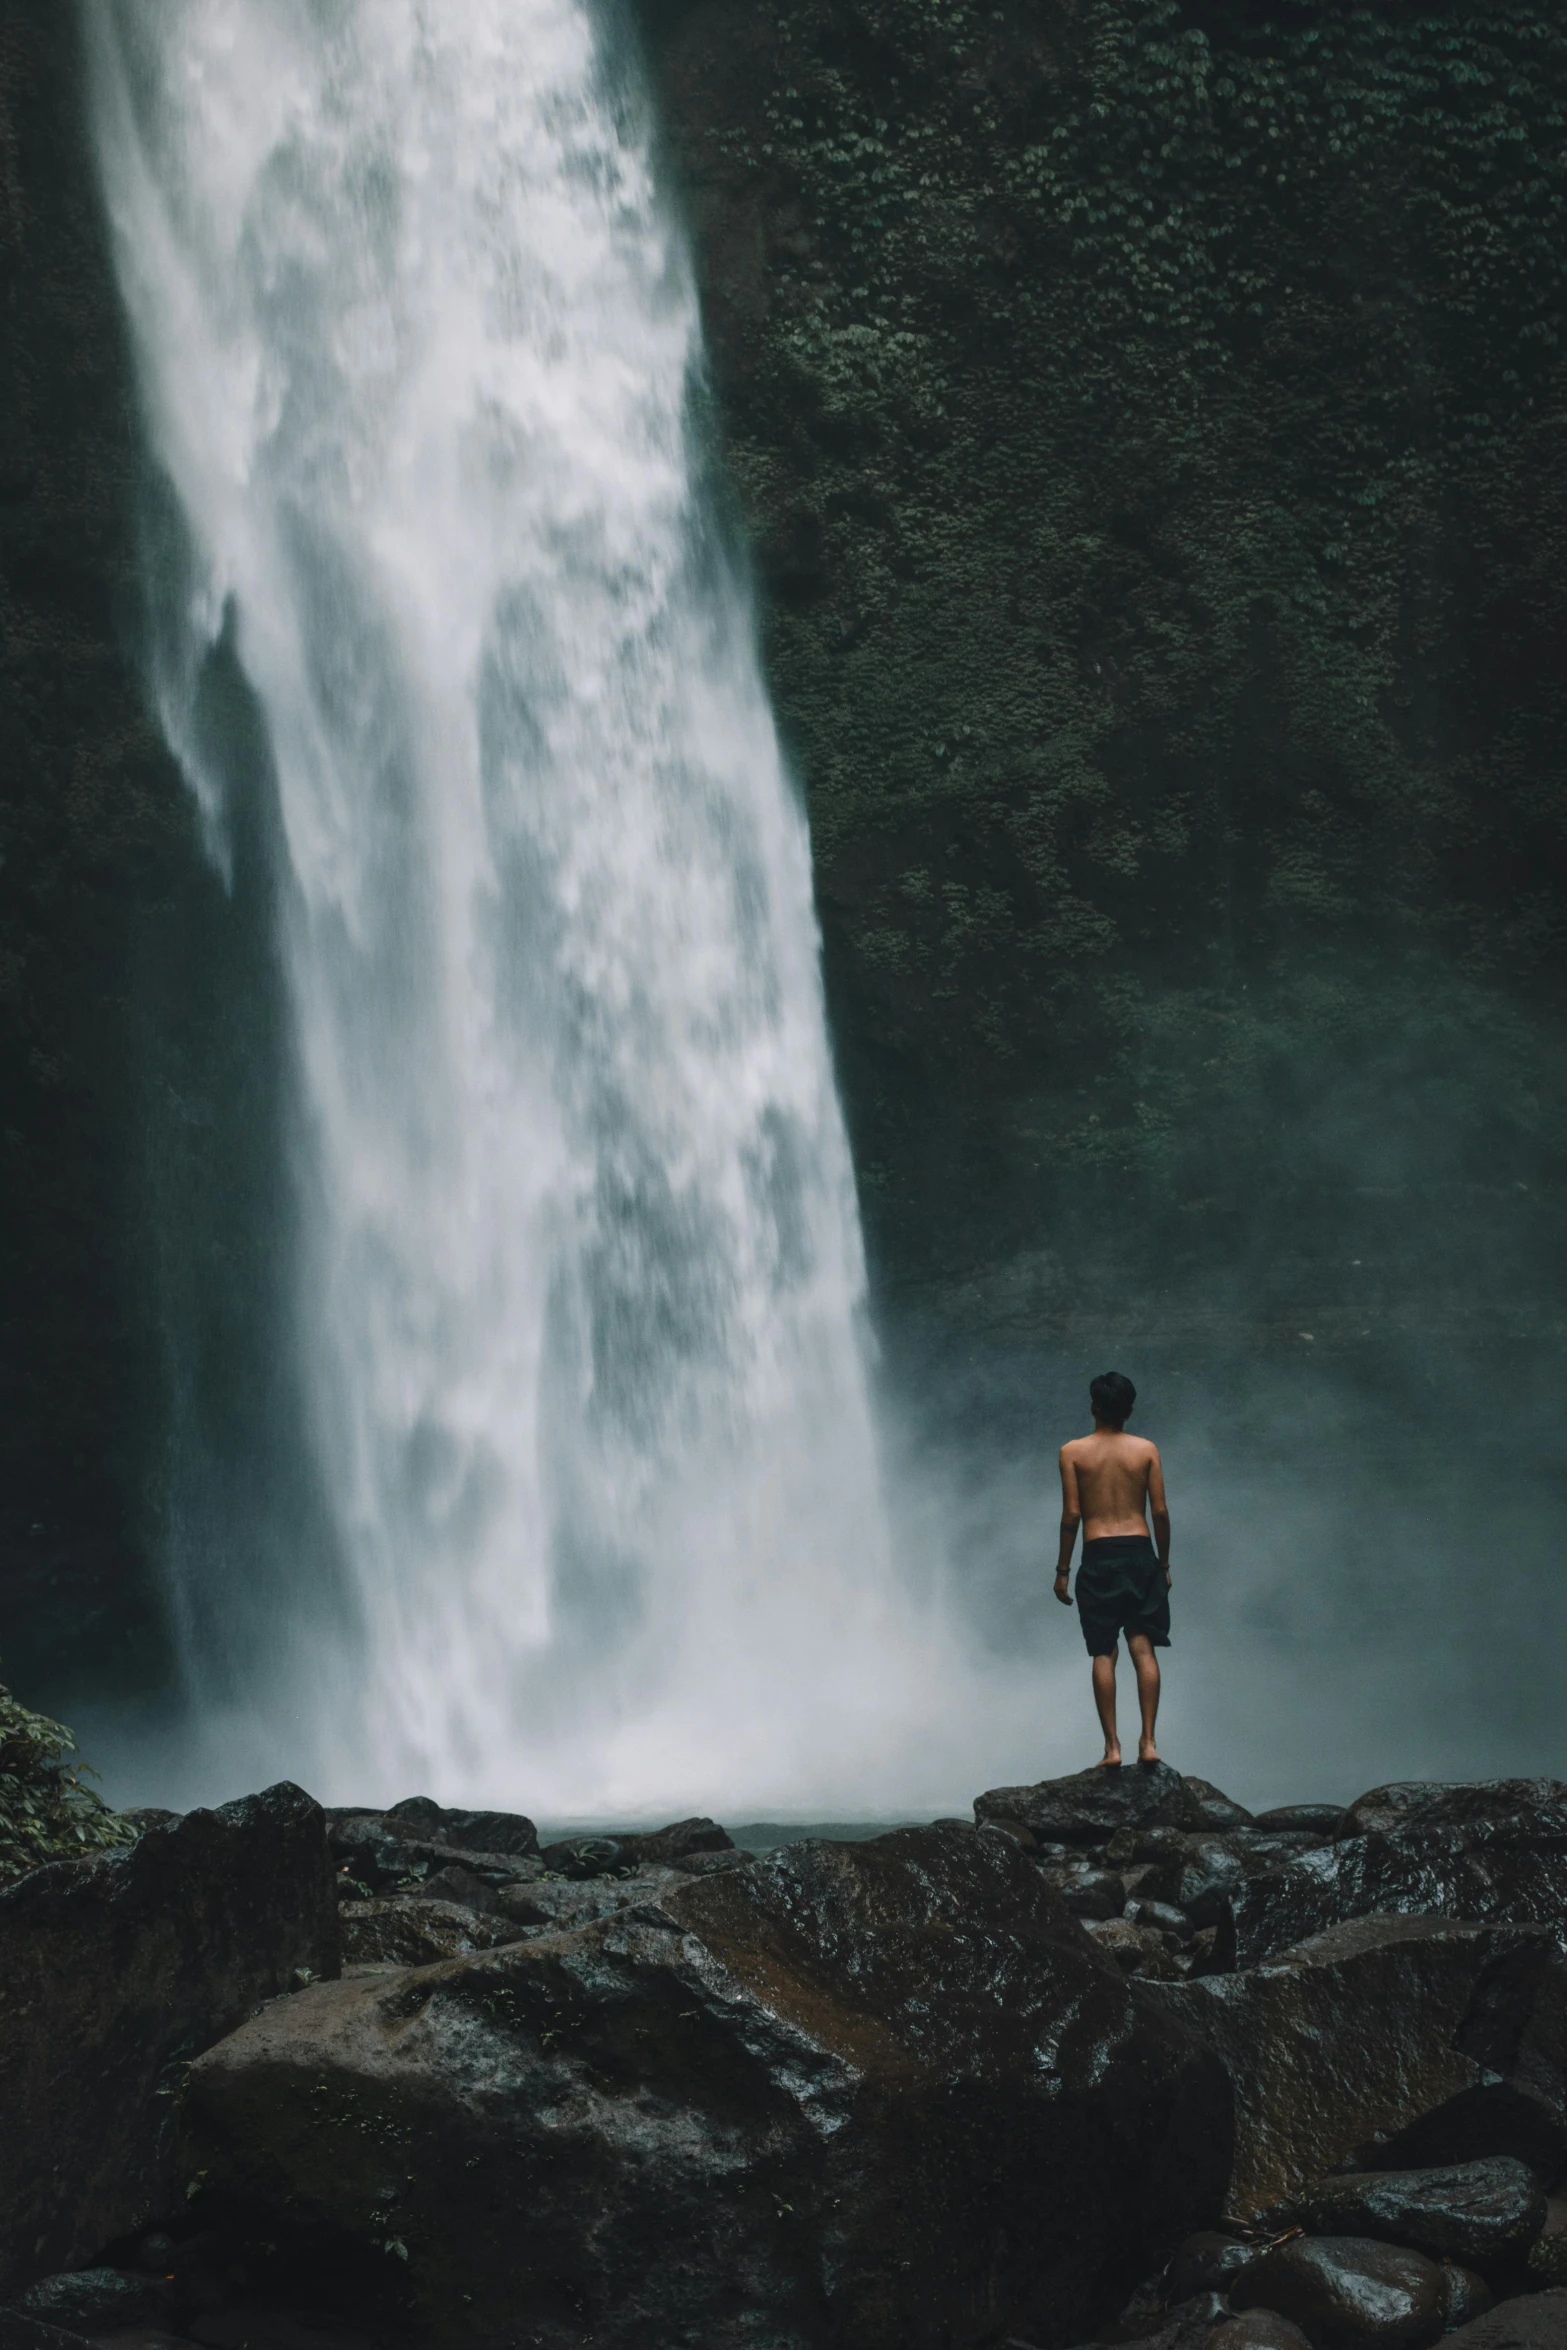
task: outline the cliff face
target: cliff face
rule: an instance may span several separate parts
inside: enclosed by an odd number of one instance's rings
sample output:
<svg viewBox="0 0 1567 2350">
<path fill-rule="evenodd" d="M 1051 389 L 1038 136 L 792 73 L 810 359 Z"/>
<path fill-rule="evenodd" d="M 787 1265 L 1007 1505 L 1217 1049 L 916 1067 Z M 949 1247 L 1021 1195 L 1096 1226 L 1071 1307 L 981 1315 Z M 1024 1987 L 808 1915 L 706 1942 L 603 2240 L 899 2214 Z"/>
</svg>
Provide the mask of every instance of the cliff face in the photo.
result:
<svg viewBox="0 0 1567 2350">
<path fill-rule="evenodd" d="M 1559 1348 L 1550 1280 L 1562 1264 L 1564 758 L 1566 33 L 1513 0 L 1473 13 L 1181 0 L 643 0 L 643 23 L 703 269 L 719 442 L 760 570 L 770 674 L 812 816 L 836 1032 L 883 1297 L 1046 1343 L 1111 1332 L 1231 1345 L 1491 1341 Z M 265 903 L 243 868 L 230 901 L 208 871 L 136 674 L 138 447 L 129 369 L 84 131 L 73 11 L 58 0 L 14 0 L 0 29 L 0 1371 L 0 1639 L 19 1678 L 62 1700 L 87 1646 L 155 1675 L 163 1636 L 147 1570 L 166 1448 L 181 1437 L 157 1305 L 183 1285 L 184 1411 L 207 1449 L 255 1445 L 256 1309 L 276 1260 L 276 1104 L 283 1061 Z"/>
<path fill-rule="evenodd" d="M 887 1285 L 975 1321 L 1046 1335 L 1184 1319 L 1246 1343 L 1298 1321 L 1350 1345 L 1402 1314 L 1444 1334 L 1552 1336 L 1539 1259 L 1560 1260 L 1564 594 L 1563 287 L 1567 34 L 1528 8 L 1249 7 L 1220 0 L 679 0 L 654 4 L 647 30 L 700 250 L 727 462 L 761 560 L 771 674 L 811 807 L 835 1017 L 874 1241 Z"/>
<path fill-rule="evenodd" d="M 133 1235 L 143 1120 L 137 1001 L 142 942 L 193 851 L 182 790 L 148 716 L 127 648 L 138 610 L 132 541 L 136 438 L 127 359 L 83 133 L 73 8 L 45 0 L 7 8 L 0 31 L 0 1099 L 0 1641 L 24 1686 L 67 1684 L 71 1659 L 90 1644 L 136 1680 L 155 1669 L 159 1627 L 142 1568 L 147 1396 L 156 1355 Z"/>
</svg>

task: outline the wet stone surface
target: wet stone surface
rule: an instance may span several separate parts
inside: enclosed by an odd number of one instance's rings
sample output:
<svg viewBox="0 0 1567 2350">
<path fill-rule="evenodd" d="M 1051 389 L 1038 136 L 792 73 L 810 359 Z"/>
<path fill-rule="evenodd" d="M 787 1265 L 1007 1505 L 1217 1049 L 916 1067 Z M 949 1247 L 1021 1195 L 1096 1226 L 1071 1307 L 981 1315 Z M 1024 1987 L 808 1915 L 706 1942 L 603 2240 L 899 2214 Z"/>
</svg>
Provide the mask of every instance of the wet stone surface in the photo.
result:
<svg viewBox="0 0 1567 2350">
<path fill-rule="evenodd" d="M 1496 2158 L 1456 2166 L 1420 2170 L 1355 2173 L 1322 2180 L 1300 2199 L 1290 2215 L 1315 2233 L 1369 2236 L 1466 2263 L 1482 2265 L 1524 2252 L 1539 2234 L 1546 2219 L 1546 2198 L 1532 2171 L 1516 2159 Z"/>
<path fill-rule="evenodd" d="M 1230 2285 L 1228 2297 L 1235 2310 L 1272 2309 L 1301 2327 L 1316 2350 L 1421 2350 L 1440 2336 L 1445 2324 L 1445 2292 L 1437 2265 L 1422 2254 L 1369 2239 L 1348 2237 L 1301 2237 L 1278 2247 L 1249 2264 Z"/>
</svg>

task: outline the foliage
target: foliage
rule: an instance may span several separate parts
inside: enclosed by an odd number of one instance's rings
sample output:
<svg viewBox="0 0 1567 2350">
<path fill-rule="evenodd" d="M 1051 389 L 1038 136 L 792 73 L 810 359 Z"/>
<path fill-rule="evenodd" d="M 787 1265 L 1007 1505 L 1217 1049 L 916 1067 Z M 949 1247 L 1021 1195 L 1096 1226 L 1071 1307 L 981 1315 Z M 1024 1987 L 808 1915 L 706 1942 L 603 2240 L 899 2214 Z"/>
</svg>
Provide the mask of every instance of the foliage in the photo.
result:
<svg viewBox="0 0 1567 2350">
<path fill-rule="evenodd" d="M 133 1841 L 134 1830 L 83 1782 L 89 1768 L 76 1761 L 75 1737 L 63 1725 L 23 1708 L 9 1691 L 0 1686 L 0 1881 L 9 1880 L 49 1861 L 78 1857 Z"/>
</svg>

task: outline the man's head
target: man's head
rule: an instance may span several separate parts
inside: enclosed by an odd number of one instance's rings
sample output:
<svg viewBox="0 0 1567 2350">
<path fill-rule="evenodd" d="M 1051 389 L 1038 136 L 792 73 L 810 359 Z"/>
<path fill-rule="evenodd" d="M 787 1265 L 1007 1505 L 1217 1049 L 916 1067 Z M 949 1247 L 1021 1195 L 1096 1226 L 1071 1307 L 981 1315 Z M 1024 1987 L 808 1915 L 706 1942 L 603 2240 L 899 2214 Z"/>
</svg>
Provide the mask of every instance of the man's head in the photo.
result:
<svg viewBox="0 0 1567 2350">
<path fill-rule="evenodd" d="M 1090 1399 L 1095 1424 L 1121 1429 L 1130 1417 L 1136 1398 L 1135 1386 L 1125 1375 L 1114 1370 L 1095 1377 L 1090 1384 Z"/>
</svg>

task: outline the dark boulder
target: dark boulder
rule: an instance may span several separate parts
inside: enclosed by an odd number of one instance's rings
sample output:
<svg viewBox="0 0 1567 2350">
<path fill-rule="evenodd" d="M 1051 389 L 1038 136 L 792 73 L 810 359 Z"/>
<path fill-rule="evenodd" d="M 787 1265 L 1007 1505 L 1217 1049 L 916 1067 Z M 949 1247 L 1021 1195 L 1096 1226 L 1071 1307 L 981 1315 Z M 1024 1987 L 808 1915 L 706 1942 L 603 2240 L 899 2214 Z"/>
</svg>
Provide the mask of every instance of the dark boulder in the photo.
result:
<svg viewBox="0 0 1567 2350">
<path fill-rule="evenodd" d="M 1103 1846 L 1117 1831 L 1130 1827 L 1165 1826 L 1191 1830 L 1201 1826 L 1197 1802 L 1179 1773 L 1162 1763 L 1149 1768 L 1137 1765 L 1090 1769 L 1073 1775 L 1032 1785 L 993 1789 L 975 1799 L 975 1820 L 982 1825 L 990 1819 L 1019 1822 L 1037 1837 L 1072 1846 Z"/>
<path fill-rule="evenodd" d="M 1255 1815 L 1255 1826 L 1268 1831 L 1307 1833 L 1329 1841 L 1343 1833 L 1348 1808 L 1340 1805 L 1307 1803 L 1278 1806 Z"/>
<path fill-rule="evenodd" d="M 493 1811 L 478 1811 L 444 1808 L 427 1797 L 405 1799 L 391 1807 L 384 1817 L 401 1828 L 405 1827 L 414 1838 L 462 1850 L 519 1857 L 535 1854 L 539 1846 L 534 1822 L 522 1815 Z"/>
<path fill-rule="evenodd" d="M 630 1869 L 634 1864 L 628 1851 L 619 1839 L 603 1835 L 585 1835 L 560 1841 L 542 1848 L 540 1858 L 550 1872 L 571 1880 L 587 1880 Z"/>
<path fill-rule="evenodd" d="M 113 2267 L 95 2267 L 45 2276 L 16 2296 L 11 2306 L 32 2317 L 77 2333 L 99 2333 L 108 2329 L 143 2324 L 167 2324 L 170 2316 L 170 2295 L 158 2279 Z"/>
<path fill-rule="evenodd" d="M 1235 2155 L 1228 2209 L 1240 2213 L 1269 2207 L 1296 2194 L 1375 2130 L 1392 2131 L 1448 2098 L 1483 2082 L 1485 2066 L 1459 2042 L 1492 1997 L 1505 2008 L 1523 2038 L 1554 2002 L 1553 1985 L 1537 1962 L 1554 1952 L 1539 1928 L 1459 1926 L 1444 1920 L 1385 1917 L 1351 1921 L 1244 1975 L 1211 1975 L 1179 1985 L 1148 1984 L 1141 1997 L 1190 2022 L 1221 2057 L 1235 2092 Z"/>
<path fill-rule="evenodd" d="M 1227 2305 L 1217 2293 L 1202 2292 L 1164 2310 L 1152 2332 L 1144 2325 L 1129 2328 L 1130 2321 L 1125 2318 L 1099 2331 L 1098 2342 L 1106 2350 L 1115 2350 L 1118 2345 L 1136 2345 L 1136 2350 L 1205 2350 L 1215 2331 L 1229 2316 Z"/>
<path fill-rule="evenodd" d="M 1067 1872 L 1060 1882 L 1061 1896 L 1067 1908 L 1079 1917 L 1104 1920 L 1120 1917 L 1126 1905 L 1126 1888 L 1123 1878 L 1113 1871 L 1091 1867 Z"/>
<path fill-rule="evenodd" d="M 1544 1835 L 1567 1837 L 1567 1783 L 1541 1778 L 1449 1783 L 1425 1782 L 1392 1783 L 1366 1792 L 1349 1807 L 1341 1831 L 1346 1836 L 1391 1832 L 1403 1828 L 1462 1828 L 1484 1823 L 1511 1822 Z"/>
<path fill-rule="evenodd" d="M 93 2350 L 89 2338 L 30 2316 L 13 2308 L 0 2306 L 0 2350 Z"/>
<path fill-rule="evenodd" d="M 402 1888 L 420 1889 L 427 1879 L 445 1870 L 460 1869 L 494 1888 L 513 1883 L 535 1881 L 546 1873 L 546 1864 L 536 1853 L 522 1854 L 453 1845 L 416 1835 L 412 1819 L 395 1822 L 389 1814 L 351 1814 L 331 1822 L 329 1847 L 343 1879 L 369 1896 Z"/>
<path fill-rule="evenodd" d="M 1232 1896 L 1251 1878 L 1273 1870 L 1310 1847 L 1303 1838 L 1245 1830 L 1226 1835 L 1175 1835 L 1163 1832 L 1137 1837 L 1137 1861 L 1147 1864 L 1148 1872 L 1139 1882 L 1139 1895 L 1178 1906 L 1196 1926 L 1220 1925 L 1230 1913 Z"/>
<path fill-rule="evenodd" d="M 1229 2284 L 1257 2255 L 1256 2245 L 1238 2237 L 1215 2230 L 1196 2231 L 1179 2245 L 1169 2267 L 1167 2290 L 1170 2302 L 1178 2302 L 1204 2290 L 1226 2294 Z"/>
<path fill-rule="evenodd" d="M 509 1918 L 482 1915 L 469 1906 L 434 1897 L 343 1904 L 339 1911 L 343 1964 L 395 1964 L 403 1967 L 423 1965 L 493 1947 L 515 1937 L 519 1928 Z"/>
<path fill-rule="evenodd" d="M 1227 2082 L 1192 2031 L 1102 1957 L 1027 1857 L 1003 1838 L 925 1827 L 860 1843 L 808 1842 L 776 1850 L 752 1866 L 692 1880 L 592 1924 L 437 1967 L 322 1986 L 251 2021 L 192 2069 L 188 2115 L 216 2203 L 234 2202 L 274 2230 L 371 2243 L 396 2228 L 414 2316 L 436 2343 L 510 2340 L 523 2311 L 532 2343 L 629 2350 L 662 2340 L 752 2345 L 764 2310 L 769 2344 L 964 2345 L 1011 2328 L 1058 2340 L 1215 2212 L 1229 2164 Z"/>
<path fill-rule="evenodd" d="M 1315 2350 L 1423 2350 L 1443 2333 L 1446 2294 L 1438 2266 L 1421 2254 L 1370 2239 L 1350 2237 L 1301 2237 L 1276 2247 L 1251 2263 L 1232 2283 L 1228 2295 L 1236 2311 L 1262 2307 L 1295 2322 L 1306 2334 Z"/>
<path fill-rule="evenodd" d="M 1140 1896 L 1126 1907 L 1126 1915 L 1130 1921 L 1150 1927 L 1184 1942 L 1191 1940 L 1194 1930 L 1192 1922 L 1183 1909 L 1158 1899 Z"/>
<path fill-rule="evenodd" d="M 704 1860 L 711 1855 L 731 1852 L 735 1849 L 728 1833 L 710 1818 L 698 1816 L 683 1820 L 652 1832 L 616 1835 L 625 1856 L 637 1866 L 682 1866 L 693 1860 Z"/>
<path fill-rule="evenodd" d="M 1511 2255 L 1520 2256 L 1540 2233 L 1546 2218 L 1546 2197 L 1531 2169 L 1516 2159 L 1501 2157 L 1433 2169 L 1342 2174 L 1320 2181 L 1298 2200 L 1293 2216 L 1315 2233 L 1379 2238 L 1442 2258 L 1487 2265 Z"/>
<path fill-rule="evenodd" d="M 501 1918 L 509 1922 L 512 1935 L 530 1936 L 574 1930 L 642 1902 L 655 1901 L 688 1880 L 686 1872 L 663 1867 L 623 1872 L 613 1877 L 555 1881 L 503 1889 L 496 1898 Z"/>
<path fill-rule="evenodd" d="M 751 1867 L 759 1856 L 748 1850 L 732 1847 L 728 1849 L 691 1852 L 683 1855 L 673 1863 L 674 1867 L 684 1873 L 696 1876 L 711 1875 L 733 1869 Z M 967 1831 L 969 1823 L 960 1823 Z"/>
<path fill-rule="evenodd" d="M 1236 1803 L 1210 1782 L 1188 1775 L 1184 1778 L 1186 1790 L 1194 1801 L 1196 1815 L 1195 1824 L 1198 1828 L 1220 1832 L 1253 1824 L 1253 1815 L 1242 1806 Z"/>
<path fill-rule="evenodd" d="M 1495 2296 L 1485 2279 L 1472 2270 L 1460 2264 L 1444 2261 L 1441 2265 L 1444 2295 L 1444 2320 L 1447 2330 L 1454 2330 L 1491 2308 Z"/>
<path fill-rule="evenodd" d="M 1358 2151 L 1360 2168 L 1386 2170 L 1433 2168 L 1496 2156 L 1514 2156 L 1544 2179 L 1553 2179 L 1567 2169 L 1567 1962 L 1555 1940 L 1534 1929 L 1521 1939 L 1518 1948 L 1486 1969 L 1456 2036 L 1456 2045 L 1476 2069 L 1472 2084 Z"/>
<path fill-rule="evenodd" d="M 1313 2350 L 1313 2346 L 1300 2327 L 1274 2310 L 1257 2308 L 1227 2319 L 1207 2336 L 1205 2350 Z"/>
<path fill-rule="evenodd" d="M 103 2245 L 144 2226 L 175 2199 L 175 2100 L 184 2063 L 230 2031 L 263 2000 L 339 1970 L 337 1910 L 322 1809 L 298 1788 L 285 1784 L 214 1811 L 194 1810 L 117 1853 L 44 1867 L 0 1890 L 0 2107 L 27 2125 L 8 2129 L 0 2146 L 0 2286 L 90 2259 Z"/>
<path fill-rule="evenodd" d="M 1081 1921 L 1100 1949 L 1108 1954 L 1126 1972 L 1150 1980 L 1176 1981 L 1184 1979 L 1187 1969 L 1174 1938 L 1153 1927 L 1118 1918 Z"/>
<path fill-rule="evenodd" d="M 1567 2290 L 1553 2289 L 1503 2301 L 1447 2338 L 1452 2350 L 1567 2350 Z"/>
<path fill-rule="evenodd" d="M 1381 1913 L 1440 1915 L 1462 1920 L 1545 1925 L 1560 1938 L 1567 1937 L 1567 1830 L 1548 1833 L 1528 1818 L 1477 1823 L 1464 1828 L 1423 1825 L 1348 1838 L 1299 1855 L 1262 1874 L 1248 1875 L 1228 1894 L 1220 1924 L 1229 1963 L 1245 1968 L 1347 1919 Z"/>
</svg>

